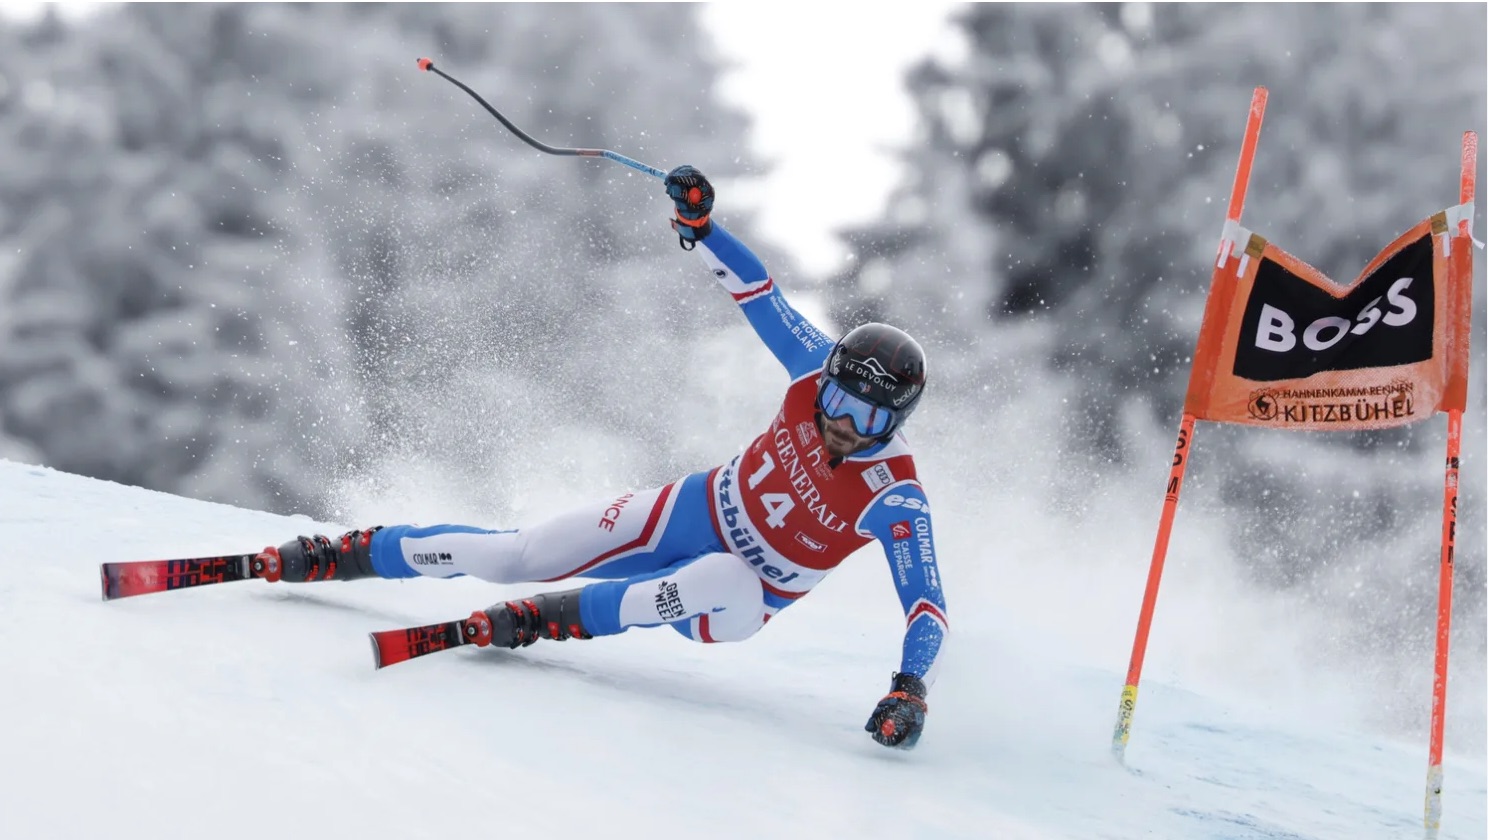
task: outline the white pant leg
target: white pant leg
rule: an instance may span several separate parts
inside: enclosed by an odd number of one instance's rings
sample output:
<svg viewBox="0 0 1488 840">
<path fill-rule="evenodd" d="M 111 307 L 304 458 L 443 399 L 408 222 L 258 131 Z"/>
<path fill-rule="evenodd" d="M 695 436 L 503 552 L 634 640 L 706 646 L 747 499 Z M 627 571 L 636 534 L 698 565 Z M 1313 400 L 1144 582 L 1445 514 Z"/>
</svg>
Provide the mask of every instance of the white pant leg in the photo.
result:
<svg viewBox="0 0 1488 840">
<path fill-rule="evenodd" d="M 463 574 L 498 583 L 546 582 L 589 573 L 601 576 L 607 566 L 656 551 L 676 502 L 675 484 L 657 488 L 623 494 L 611 500 L 579 506 L 531 527 L 508 531 L 487 531 L 455 526 L 433 526 L 426 528 L 400 528 L 395 542 L 407 567 L 427 576 L 446 577 Z M 656 567 L 662 567 L 678 558 L 659 558 Z"/>
<path fill-rule="evenodd" d="M 744 560 L 728 552 L 705 555 L 667 574 L 643 580 L 629 586 L 620 600 L 619 617 L 622 626 L 653 626 L 665 623 L 690 630 L 689 637 L 701 641 L 738 641 L 748 638 L 763 626 L 766 615 L 764 592 L 760 579 Z"/>
</svg>

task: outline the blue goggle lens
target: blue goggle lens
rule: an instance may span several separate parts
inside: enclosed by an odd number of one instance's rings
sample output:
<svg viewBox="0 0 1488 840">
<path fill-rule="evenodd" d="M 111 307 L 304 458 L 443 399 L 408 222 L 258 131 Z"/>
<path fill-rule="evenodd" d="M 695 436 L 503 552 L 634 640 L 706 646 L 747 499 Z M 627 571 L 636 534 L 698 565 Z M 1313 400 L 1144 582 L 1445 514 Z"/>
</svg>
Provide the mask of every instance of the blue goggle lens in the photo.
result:
<svg viewBox="0 0 1488 840">
<path fill-rule="evenodd" d="M 823 385 L 819 400 L 819 407 L 828 418 L 837 419 L 846 416 L 851 418 L 854 428 L 861 437 L 879 437 L 892 425 L 893 411 L 875 405 L 844 389 L 835 381 L 829 379 Z"/>
</svg>

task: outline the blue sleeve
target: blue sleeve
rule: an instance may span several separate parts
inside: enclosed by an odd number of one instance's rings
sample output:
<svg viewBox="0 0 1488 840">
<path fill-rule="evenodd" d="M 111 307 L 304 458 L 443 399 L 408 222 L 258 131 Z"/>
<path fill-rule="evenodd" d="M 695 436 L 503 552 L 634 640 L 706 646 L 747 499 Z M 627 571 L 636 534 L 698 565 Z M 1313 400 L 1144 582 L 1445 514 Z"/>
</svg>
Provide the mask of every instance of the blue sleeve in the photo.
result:
<svg viewBox="0 0 1488 840">
<path fill-rule="evenodd" d="M 786 369 L 792 380 L 820 369 L 834 342 L 791 306 L 758 257 L 714 219 L 712 233 L 693 250 L 701 256 L 716 278 L 733 297 L 750 323 L 767 347 Z"/>
<path fill-rule="evenodd" d="M 920 677 L 928 688 L 934 682 L 948 630 L 947 610 L 936 560 L 930 505 L 922 488 L 916 481 L 905 481 L 885 488 L 860 519 L 859 530 L 872 535 L 883 545 L 900 601 L 906 616 L 906 626 L 900 671 Z"/>
</svg>

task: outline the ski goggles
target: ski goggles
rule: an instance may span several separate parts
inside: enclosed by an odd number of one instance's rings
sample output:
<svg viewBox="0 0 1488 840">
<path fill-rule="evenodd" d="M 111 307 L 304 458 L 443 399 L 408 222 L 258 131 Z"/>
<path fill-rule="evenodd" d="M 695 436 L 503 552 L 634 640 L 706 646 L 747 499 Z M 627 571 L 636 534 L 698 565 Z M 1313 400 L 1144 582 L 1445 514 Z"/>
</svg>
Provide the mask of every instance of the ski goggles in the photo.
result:
<svg viewBox="0 0 1488 840">
<path fill-rule="evenodd" d="M 893 411 L 873 404 L 841 387 L 835 380 L 825 379 L 818 397 L 818 406 L 825 416 L 831 419 L 850 417 L 857 433 L 863 437 L 880 437 L 892 426 L 895 416 Z"/>
</svg>

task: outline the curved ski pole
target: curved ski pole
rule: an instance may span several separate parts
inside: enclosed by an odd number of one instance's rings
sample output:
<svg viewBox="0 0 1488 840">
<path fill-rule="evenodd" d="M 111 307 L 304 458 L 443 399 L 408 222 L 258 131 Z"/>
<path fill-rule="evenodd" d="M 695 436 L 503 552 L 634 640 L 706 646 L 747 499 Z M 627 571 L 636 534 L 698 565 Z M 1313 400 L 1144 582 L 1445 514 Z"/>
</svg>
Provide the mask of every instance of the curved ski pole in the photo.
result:
<svg viewBox="0 0 1488 840">
<path fill-rule="evenodd" d="M 421 70 L 435 73 L 460 88 L 475 100 L 510 131 L 525 142 L 542 152 L 553 155 L 595 157 L 602 157 L 622 164 L 657 178 L 665 179 L 666 172 L 609 150 L 599 149 L 570 148 L 549 146 L 531 137 L 488 103 L 478 94 L 463 83 L 437 68 L 429 58 L 418 58 L 417 63 Z"/>
</svg>

